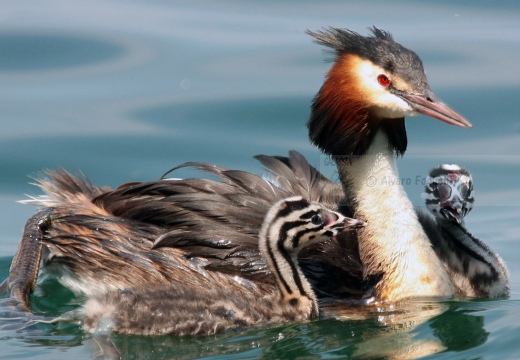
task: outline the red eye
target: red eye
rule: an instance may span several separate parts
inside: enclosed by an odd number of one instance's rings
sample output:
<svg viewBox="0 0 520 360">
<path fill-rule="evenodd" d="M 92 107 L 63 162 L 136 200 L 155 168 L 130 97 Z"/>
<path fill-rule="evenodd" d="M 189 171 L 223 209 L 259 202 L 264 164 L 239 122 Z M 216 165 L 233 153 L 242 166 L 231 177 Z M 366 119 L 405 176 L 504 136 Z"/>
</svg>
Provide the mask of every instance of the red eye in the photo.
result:
<svg viewBox="0 0 520 360">
<path fill-rule="evenodd" d="M 381 74 L 379 75 L 378 75 L 377 79 L 380 85 L 386 87 L 390 85 L 390 80 L 386 75 L 382 74 Z"/>
</svg>

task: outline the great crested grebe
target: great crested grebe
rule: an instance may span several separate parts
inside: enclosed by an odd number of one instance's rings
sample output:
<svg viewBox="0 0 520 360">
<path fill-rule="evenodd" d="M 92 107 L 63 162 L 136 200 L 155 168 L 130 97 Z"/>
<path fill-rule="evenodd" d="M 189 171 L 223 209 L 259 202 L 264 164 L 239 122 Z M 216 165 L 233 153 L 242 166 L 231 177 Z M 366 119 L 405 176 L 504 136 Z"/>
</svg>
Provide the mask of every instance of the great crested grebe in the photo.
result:
<svg viewBox="0 0 520 360">
<path fill-rule="evenodd" d="M 470 123 L 435 96 L 430 89 L 419 57 L 393 40 L 389 33 L 374 27 L 371 36 L 366 37 L 348 30 L 332 29 L 310 34 L 321 44 L 335 50 L 336 59 L 314 101 L 308 126 L 311 141 L 327 154 L 335 156 L 344 191 L 332 186 L 323 194 L 324 188 L 331 184 L 299 154 L 292 152 L 288 158 L 261 156 L 257 157 L 272 174 L 273 182 L 267 181 L 252 174 L 202 163 L 187 164 L 217 175 L 223 182 L 202 179 L 168 180 L 126 184 L 114 190 L 93 187 L 89 182 L 63 171 L 52 172 L 38 182 L 47 195 L 29 202 L 45 207 L 28 221 L 10 272 L 9 284 L 10 292 L 24 310 L 29 310 L 29 295 L 34 287 L 41 255 L 43 268 L 72 290 L 90 295 L 98 292 L 159 284 L 185 283 L 193 287 L 247 287 L 259 294 L 275 286 L 265 263 L 260 257 L 256 235 L 269 206 L 281 198 L 298 195 L 344 210 L 368 223 L 357 235 L 357 241 L 346 240 L 353 235 L 340 235 L 318 251 L 303 254 L 306 275 L 312 278 L 317 291 L 331 297 L 371 297 L 381 301 L 391 301 L 413 296 L 441 296 L 454 294 L 455 288 L 434 252 L 398 179 L 395 156 L 404 154 L 407 144 L 404 116 L 422 113 L 460 127 L 471 127 Z"/>
<path fill-rule="evenodd" d="M 211 335 L 227 329 L 257 324 L 312 320 L 317 318 L 319 314 L 317 300 L 311 287 L 298 266 L 297 253 L 303 248 L 315 243 L 331 238 L 346 229 L 352 229 L 364 226 L 364 222 L 344 217 L 339 213 L 328 210 L 321 204 L 309 201 L 299 196 L 278 201 L 268 212 L 260 231 L 258 240 L 261 255 L 276 279 L 278 291 L 260 296 L 245 289 L 239 292 L 223 287 L 213 287 L 196 291 L 182 283 L 162 287 L 114 291 L 92 297 L 83 307 L 83 326 L 87 331 L 94 332 L 101 326 L 104 330 L 108 327 L 116 333 L 139 335 L 159 335 L 164 334 L 187 335 Z"/>
<path fill-rule="evenodd" d="M 334 49 L 337 53 L 336 60 L 328 74 L 324 84 L 314 99 L 311 116 L 308 124 L 311 141 L 328 155 L 335 156 L 341 181 L 344 186 L 347 201 L 353 209 L 354 216 L 367 221 L 368 225 L 358 232 L 359 253 L 363 266 L 363 276 L 367 278 L 380 276 L 380 280 L 375 284 L 373 295 L 378 300 L 396 300 L 412 296 L 443 296 L 452 295 L 455 289 L 432 250 L 428 239 L 417 219 L 414 208 L 400 183 L 394 156 L 404 154 L 407 144 L 404 116 L 422 113 L 454 125 L 471 127 L 469 122 L 438 99 L 430 90 L 420 58 L 413 52 L 394 42 L 390 34 L 379 29 L 373 28 L 374 37 L 363 37 L 349 31 L 332 29 L 327 32 L 313 33 L 319 43 Z"/>
<path fill-rule="evenodd" d="M 466 169 L 454 164 L 445 164 L 431 170 L 427 179 L 423 195 L 428 209 L 434 217 L 421 215 L 420 218 L 429 237 L 436 253 L 448 269 L 451 277 L 464 295 L 471 297 L 509 297 L 510 289 L 509 272 L 503 259 L 487 245 L 469 232 L 464 223 L 464 217 L 471 211 L 474 200 L 473 181 L 470 172 Z"/>
</svg>

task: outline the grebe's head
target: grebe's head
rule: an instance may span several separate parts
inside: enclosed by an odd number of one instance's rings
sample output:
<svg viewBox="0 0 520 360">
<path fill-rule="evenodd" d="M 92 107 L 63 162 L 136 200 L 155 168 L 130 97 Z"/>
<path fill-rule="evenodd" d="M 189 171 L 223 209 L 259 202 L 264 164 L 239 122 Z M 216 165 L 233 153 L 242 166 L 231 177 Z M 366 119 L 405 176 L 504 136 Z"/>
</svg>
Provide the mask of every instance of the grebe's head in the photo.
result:
<svg viewBox="0 0 520 360">
<path fill-rule="evenodd" d="M 467 169 L 453 164 L 443 164 L 431 170 L 427 178 L 423 197 L 430 212 L 436 217 L 459 223 L 462 223 L 465 216 L 471 211 L 474 201 L 473 183 L 471 174 Z"/>
<path fill-rule="evenodd" d="M 331 238 L 343 231 L 362 227 L 367 224 L 363 221 L 345 217 L 339 213 L 328 209 L 319 203 L 309 201 L 300 196 L 296 196 L 281 200 L 271 207 L 265 218 L 261 232 L 261 236 L 266 236 L 279 242 L 277 246 L 281 246 L 290 252 L 296 252 L 311 244 Z"/>
<path fill-rule="evenodd" d="M 363 36 L 353 31 L 333 28 L 322 31 L 308 33 L 315 38 L 317 43 L 331 48 L 335 53 L 335 61 L 327 75 L 324 83 L 314 100 L 311 116 L 308 122 L 309 134 L 312 141 L 325 152 L 332 155 L 364 155 L 376 133 L 380 128 L 387 132 L 390 142 L 397 154 L 403 154 L 407 145 L 404 117 L 424 114 L 456 126 L 472 127 L 467 120 L 440 100 L 430 89 L 421 60 L 418 55 L 394 41 L 390 33 L 373 26 L 371 36 Z"/>
</svg>

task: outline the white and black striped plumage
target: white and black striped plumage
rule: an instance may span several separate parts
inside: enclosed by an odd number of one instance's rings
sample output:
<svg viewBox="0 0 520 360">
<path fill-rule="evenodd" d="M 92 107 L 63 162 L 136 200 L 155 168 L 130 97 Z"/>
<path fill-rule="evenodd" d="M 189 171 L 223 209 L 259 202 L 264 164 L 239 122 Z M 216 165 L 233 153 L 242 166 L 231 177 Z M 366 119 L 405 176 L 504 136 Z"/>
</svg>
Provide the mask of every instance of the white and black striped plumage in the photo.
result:
<svg viewBox="0 0 520 360">
<path fill-rule="evenodd" d="M 453 280 L 465 296 L 474 297 L 504 297 L 509 296 L 510 290 L 509 273 L 505 263 L 500 256 L 487 245 L 468 231 L 465 226 L 464 217 L 471 211 L 474 201 L 473 181 L 470 172 L 466 169 L 457 165 L 445 164 L 431 170 L 426 182 L 425 191 L 423 195 L 428 209 L 433 216 L 421 216 L 425 228 L 431 240 L 434 249 L 436 253 L 448 269 Z"/>
<path fill-rule="evenodd" d="M 257 324 L 267 324 L 288 321 L 303 321 L 316 319 L 319 315 L 316 297 L 309 283 L 298 266 L 297 253 L 302 249 L 314 243 L 330 239 L 346 229 L 353 229 L 365 225 L 362 221 L 346 218 L 341 214 L 327 209 L 319 203 L 311 202 L 299 196 L 280 200 L 270 208 L 258 235 L 260 251 L 275 279 L 278 290 L 262 294 L 225 287 L 214 287 L 194 289 L 182 284 L 153 288 L 149 287 L 120 291 L 114 291 L 94 296 L 83 306 L 83 323 L 86 330 L 92 332 L 109 329 L 118 333 L 140 335 L 159 335 L 163 334 L 186 335 L 211 335 L 228 329 Z"/>
</svg>

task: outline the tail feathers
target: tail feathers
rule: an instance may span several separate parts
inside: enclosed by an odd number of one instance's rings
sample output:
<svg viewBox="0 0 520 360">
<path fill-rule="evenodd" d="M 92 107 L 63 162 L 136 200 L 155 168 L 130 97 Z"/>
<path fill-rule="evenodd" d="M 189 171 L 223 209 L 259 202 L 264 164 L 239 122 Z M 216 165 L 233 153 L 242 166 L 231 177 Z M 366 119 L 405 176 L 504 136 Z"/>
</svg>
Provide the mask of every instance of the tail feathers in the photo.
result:
<svg viewBox="0 0 520 360">
<path fill-rule="evenodd" d="M 94 198 L 105 192 L 111 188 L 94 186 L 83 173 L 75 175 L 63 169 L 57 170 L 49 170 L 45 171 L 39 176 L 34 178 L 36 182 L 34 184 L 43 190 L 46 194 L 38 196 L 32 196 L 28 195 L 29 199 L 19 201 L 20 203 L 48 207 L 54 207 L 65 204 L 73 204 L 89 202 Z"/>
</svg>

